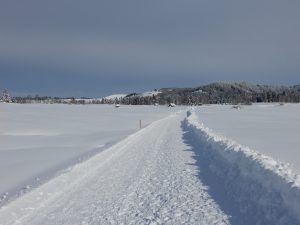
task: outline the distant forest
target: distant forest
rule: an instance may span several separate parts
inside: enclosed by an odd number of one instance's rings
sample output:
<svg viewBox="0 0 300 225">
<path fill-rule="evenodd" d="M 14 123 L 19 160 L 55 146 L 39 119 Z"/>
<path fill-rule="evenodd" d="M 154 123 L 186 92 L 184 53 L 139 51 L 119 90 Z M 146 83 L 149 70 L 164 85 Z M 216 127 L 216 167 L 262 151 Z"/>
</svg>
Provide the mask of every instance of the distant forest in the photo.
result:
<svg viewBox="0 0 300 225">
<path fill-rule="evenodd" d="M 213 104 L 250 104 L 260 102 L 283 102 L 300 103 L 300 85 L 289 86 L 280 86 L 258 85 L 250 84 L 245 82 L 237 83 L 218 82 L 207 85 L 191 88 L 163 88 L 158 90 L 155 95 L 145 96 L 135 93 L 131 93 L 124 97 L 110 99 L 104 98 L 98 98 L 94 99 L 86 98 L 76 98 L 72 97 L 68 98 L 52 97 L 47 96 L 43 97 L 39 96 L 13 97 L 10 96 L 7 91 L 4 91 L 1 98 L 1 101 L 6 102 L 23 103 L 46 103 L 83 104 L 114 104 L 137 105 L 150 105 L 155 104 L 164 105 L 172 103 L 179 105 L 190 105 Z"/>
</svg>

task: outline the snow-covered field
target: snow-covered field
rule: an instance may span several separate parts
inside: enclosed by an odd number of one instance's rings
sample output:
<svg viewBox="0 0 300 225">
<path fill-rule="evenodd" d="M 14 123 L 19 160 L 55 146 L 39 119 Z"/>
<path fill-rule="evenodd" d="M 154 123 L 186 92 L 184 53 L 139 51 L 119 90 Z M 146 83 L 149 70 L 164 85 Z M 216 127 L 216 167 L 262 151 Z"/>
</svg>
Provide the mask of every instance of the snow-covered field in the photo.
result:
<svg viewBox="0 0 300 225">
<path fill-rule="evenodd" d="M 1 152 L 7 159 L 0 162 L 14 171 L 14 164 L 25 170 L 25 166 L 20 166 L 23 159 L 35 157 L 32 153 L 26 158 L 26 154 L 18 156 L 18 147 L 27 146 L 23 151 L 28 151 L 37 139 L 40 147 L 44 146 L 46 158 L 50 158 L 53 143 L 73 146 L 79 155 L 85 154 L 81 148 L 93 149 L 119 139 L 131 133 L 131 135 L 117 143 L 95 152 L 93 157 L 78 163 L 48 181 L 0 208 L 0 225 L 17 224 L 50 224 L 198 224 L 226 224 L 245 225 L 262 224 L 295 225 L 300 224 L 300 179 L 298 167 L 299 157 L 293 157 L 299 150 L 299 119 L 300 105 L 277 106 L 269 104 L 245 106 L 238 110 L 228 106 L 202 106 L 187 110 L 180 108 L 129 106 L 116 109 L 111 106 L 75 106 L 5 105 L 2 111 L 1 120 L 6 119 L 5 126 L 1 126 L 1 140 L 7 140 L 6 146 L 14 144 L 14 150 L 1 148 Z M 138 120 L 142 115 L 144 124 L 153 123 L 138 131 Z M 4 180 L 9 182 L 12 177 L 9 170 L 4 168 L 6 172 L 1 174 Z M 22 123 L 12 119 L 16 114 L 20 116 Z M 72 139 L 57 139 L 71 133 Z M 4 153 L 10 151 L 17 151 L 9 158 Z M 103 118 L 97 118 L 100 111 Z M 30 164 L 39 164 L 32 160 Z M 13 141 L 20 137 L 20 142 Z M 54 153 L 56 160 L 60 157 Z M 286 154 L 278 154 L 279 150 Z"/>
<path fill-rule="evenodd" d="M 196 154 L 195 158 L 198 162 L 200 170 L 199 175 L 204 183 L 211 187 L 211 193 L 220 204 L 224 206 L 224 210 L 228 210 L 232 216 L 232 222 L 236 224 L 300 224 L 300 174 L 288 164 L 272 158 L 272 154 L 276 155 L 278 148 L 273 146 L 279 143 L 283 146 L 293 147 L 293 151 L 282 149 L 287 154 L 291 154 L 299 149 L 299 142 L 289 139 L 297 137 L 292 132 L 299 134 L 299 127 L 293 125 L 299 118 L 299 105 L 292 105 L 283 110 L 286 112 L 276 112 L 277 108 L 265 111 L 264 107 L 276 107 L 271 105 L 265 106 L 259 105 L 248 108 L 240 109 L 245 111 L 243 115 L 238 115 L 232 108 L 215 106 L 210 109 L 205 108 L 188 111 L 185 121 L 183 126 L 188 134 L 189 142 Z M 249 139 L 249 147 L 227 137 L 223 134 L 230 134 L 238 140 L 248 140 L 242 135 L 246 135 Z M 267 150 L 269 156 L 253 148 L 253 146 L 262 147 L 264 144 L 275 148 Z M 284 131 L 287 127 L 294 128 L 281 135 L 276 134 L 274 127 L 280 127 L 281 125 Z M 274 132 L 274 138 L 284 137 L 278 140 L 273 140 L 272 144 L 266 142 Z M 291 116 L 284 121 L 277 122 L 278 119 L 277 114 L 284 116 Z M 270 132 L 264 140 L 262 135 L 260 131 L 261 126 L 263 131 Z M 222 134 L 211 129 L 209 125 L 214 127 L 216 131 L 219 127 L 222 131 Z M 228 199 L 224 198 L 224 195 L 219 195 L 221 191 L 225 192 Z M 258 123 L 266 119 L 270 123 Z M 293 156 L 286 156 L 285 159 L 291 159 Z M 299 162 L 299 157 L 294 162 Z M 221 121 L 221 125 L 216 124 Z M 293 143 L 291 146 L 289 141 Z"/>
<path fill-rule="evenodd" d="M 195 111 L 200 121 L 204 123 L 204 125 L 212 130 L 216 133 L 224 136 L 235 141 L 240 144 L 247 146 L 259 152 L 272 157 L 277 160 L 290 164 L 290 166 L 300 174 L 300 104 L 288 104 L 281 106 L 278 104 L 256 104 L 249 106 L 244 106 L 240 109 L 233 109 L 232 106 L 217 106 L 219 105 L 209 106 L 197 107 Z"/>
<path fill-rule="evenodd" d="M 21 194 L 33 185 L 37 185 L 63 169 L 65 169 L 69 166 L 93 155 L 132 133 L 138 131 L 139 127 L 139 120 L 142 120 L 142 126 L 146 126 L 150 123 L 167 115 L 172 111 L 177 110 L 164 107 L 142 106 L 123 106 L 117 109 L 112 105 L 43 105 L 35 104 L 29 105 L 6 104 L 2 103 L 0 109 L 0 206 L 11 196 L 17 194 Z"/>
</svg>

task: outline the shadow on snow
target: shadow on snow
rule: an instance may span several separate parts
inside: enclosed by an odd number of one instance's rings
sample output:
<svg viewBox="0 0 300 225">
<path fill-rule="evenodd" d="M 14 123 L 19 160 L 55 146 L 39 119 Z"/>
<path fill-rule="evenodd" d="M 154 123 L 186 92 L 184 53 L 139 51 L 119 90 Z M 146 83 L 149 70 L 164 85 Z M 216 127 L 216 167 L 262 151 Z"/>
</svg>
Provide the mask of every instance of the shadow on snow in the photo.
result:
<svg viewBox="0 0 300 225">
<path fill-rule="evenodd" d="M 207 186 L 207 192 L 225 214 L 229 216 L 229 223 L 235 225 L 273 224 L 292 224 L 294 225 L 299 224 L 282 205 L 282 200 L 279 193 L 270 193 L 258 183 L 252 180 L 243 177 L 237 169 L 235 169 L 234 165 L 230 165 L 222 160 L 215 152 L 210 149 L 214 147 L 208 143 L 204 143 L 186 124 L 184 120 L 181 125 L 183 132 L 183 142 L 191 148 L 185 151 L 193 151 L 193 158 L 197 161 L 193 165 L 198 167 L 198 177 L 203 185 Z M 266 203 L 267 204 L 258 203 L 260 196 L 266 196 L 260 199 L 268 198 L 270 202 Z"/>
</svg>

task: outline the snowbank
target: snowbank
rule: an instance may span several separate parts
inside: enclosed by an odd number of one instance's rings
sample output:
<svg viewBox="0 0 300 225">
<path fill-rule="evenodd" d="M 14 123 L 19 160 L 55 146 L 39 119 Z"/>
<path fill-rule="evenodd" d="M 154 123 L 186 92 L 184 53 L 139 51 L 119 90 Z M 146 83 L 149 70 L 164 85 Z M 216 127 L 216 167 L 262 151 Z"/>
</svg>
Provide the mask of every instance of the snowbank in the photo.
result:
<svg viewBox="0 0 300 225">
<path fill-rule="evenodd" d="M 247 218 L 254 221 L 247 221 L 247 224 L 300 224 L 300 176 L 290 169 L 288 165 L 277 161 L 270 157 L 266 156 L 226 138 L 216 134 L 211 130 L 203 125 L 193 111 L 188 111 L 187 116 L 183 124 L 186 130 L 192 135 L 193 141 L 201 160 L 208 164 L 208 167 L 212 174 L 216 176 L 221 181 L 223 186 L 230 197 L 237 206 L 240 214 L 244 214 Z"/>
</svg>

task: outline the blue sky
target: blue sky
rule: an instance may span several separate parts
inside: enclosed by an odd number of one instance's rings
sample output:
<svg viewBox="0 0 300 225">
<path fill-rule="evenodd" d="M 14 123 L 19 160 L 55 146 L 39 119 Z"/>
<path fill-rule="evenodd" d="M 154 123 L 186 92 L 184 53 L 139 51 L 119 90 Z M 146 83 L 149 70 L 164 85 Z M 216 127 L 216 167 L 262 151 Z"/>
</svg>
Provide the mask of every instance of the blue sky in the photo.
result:
<svg viewBox="0 0 300 225">
<path fill-rule="evenodd" d="M 292 85 L 300 83 L 300 30 L 299 26 L 300 16 L 300 0 L 254 0 L 250 1 L 238 0 L 219 1 L 215 0 L 153 0 L 149 1 L 133 0 L 80 0 L 1 0 L 0 5 L 0 89 L 7 89 L 17 95 L 35 94 L 59 96 L 100 96 L 116 93 L 138 92 L 151 89 L 170 86 L 196 86 L 216 81 L 247 81 L 255 83 Z"/>
</svg>

